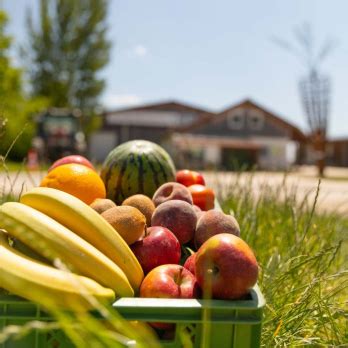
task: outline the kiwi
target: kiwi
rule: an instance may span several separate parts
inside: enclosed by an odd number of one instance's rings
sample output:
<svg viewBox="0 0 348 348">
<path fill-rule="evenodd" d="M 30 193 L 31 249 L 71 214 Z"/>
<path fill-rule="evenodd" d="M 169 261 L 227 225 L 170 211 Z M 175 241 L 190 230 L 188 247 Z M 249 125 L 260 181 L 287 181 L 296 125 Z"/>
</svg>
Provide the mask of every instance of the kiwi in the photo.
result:
<svg viewBox="0 0 348 348">
<path fill-rule="evenodd" d="M 107 210 L 111 208 L 116 207 L 116 205 L 113 201 L 109 199 L 97 198 L 90 204 L 90 207 L 100 214 Z"/>
<path fill-rule="evenodd" d="M 148 227 L 151 226 L 151 220 L 153 213 L 155 209 L 155 206 L 152 200 L 148 197 L 144 195 L 140 194 L 136 194 L 127 198 L 127 199 L 123 201 L 122 206 L 131 206 L 136 208 L 144 215 L 146 219 L 146 223 Z"/>
<path fill-rule="evenodd" d="M 129 206 L 117 206 L 104 211 L 101 215 L 104 219 L 110 223 L 126 242 L 129 245 L 134 243 L 144 235 L 146 227 L 146 219 L 144 215 L 137 209 L 133 207 Z"/>
</svg>

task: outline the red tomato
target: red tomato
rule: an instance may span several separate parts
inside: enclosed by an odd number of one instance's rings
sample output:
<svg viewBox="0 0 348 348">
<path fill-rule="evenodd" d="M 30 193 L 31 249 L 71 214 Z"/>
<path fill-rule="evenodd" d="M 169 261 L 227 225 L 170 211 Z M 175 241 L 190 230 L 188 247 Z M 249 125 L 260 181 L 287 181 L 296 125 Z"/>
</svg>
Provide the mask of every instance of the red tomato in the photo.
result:
<svg viewBox="0 0 348 348">
<path fill-rule="evenodd" d="M 181 170 L 176 173 L 176 182 L 180 183 L 187 187 L 188 187 L 195 184 L 205 185 L 205 181 L 201 173 L 195 171 L 184 169 L 186 170 Z"/>
<path fill-rule="evenodd" d="M 188 188 L 191 193 L 193 200 L 193 204 L 198 206 L 199 207 L 204 211 L 206 211 L 214 208 L 214 205 L 215 195 L 212 189 L 206 187 L 202 185 L 196 184 L 194 185 L 188 187 Z"/>
</svg>

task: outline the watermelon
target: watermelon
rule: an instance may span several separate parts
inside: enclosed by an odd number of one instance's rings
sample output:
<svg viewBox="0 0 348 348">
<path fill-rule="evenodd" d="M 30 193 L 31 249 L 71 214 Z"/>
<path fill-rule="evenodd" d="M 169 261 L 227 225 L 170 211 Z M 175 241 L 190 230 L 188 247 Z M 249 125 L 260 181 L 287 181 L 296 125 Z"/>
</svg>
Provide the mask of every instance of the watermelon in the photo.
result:
<svg viewBox="0 0 348 348">
<path fill-rule="evenodd" d="M 156 190 L 164 183 L 171 181 L 175 181 L 175 167 L 173 162 L 168 153 L 160 146 L 152 142 L 143 140 L 132 140 L 124 143 L 118 146 L 109 153 L 102 166 L 101 173 L 101 177 L 106 187 L 107 197 L 112 200 L 117 204 L 121 204 L 126 198 L 135 194 L 143 194 L 151 198 Z"/>
</svg>

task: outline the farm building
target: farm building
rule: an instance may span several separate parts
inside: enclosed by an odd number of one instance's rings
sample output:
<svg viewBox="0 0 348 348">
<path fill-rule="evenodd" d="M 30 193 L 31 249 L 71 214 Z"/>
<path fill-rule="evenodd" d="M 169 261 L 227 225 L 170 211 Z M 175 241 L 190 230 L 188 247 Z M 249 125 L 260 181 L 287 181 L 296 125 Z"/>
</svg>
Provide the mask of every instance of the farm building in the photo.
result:
<svg viewBox="0 0 348 348">
<path fill-rule="evenodd" d="M 250 167 L 255 166 L 266 169 L 284 169 L 303 160 L 303 146 L 306 138 L 300 129 L 271 112 L 249 100 L 245 100 L 218 113 L 174 101 L 141 106 L 105 112 L 103 116 L 103 127 L 91 137 L 89 146 L 91 159 L 102 161 L 108 152 L 117 145 L 128 140 L 139 139 L 146 139 L 163 145 L 174 157 L 179 166 L 189 165 L 196 168 L 214 168 L 230 170 L 243 166 Z"/>
<path fill-rule="evenodd" d="M 220 113 L 206 116 L 189 126 L 180 128 L 172 133 L 172 140 L 181 155 L 184 161 L 202 162 L 206 166 L 228 170 L 238 169 L 244 167 L 249 168 L 255 166 L 262 169 L 285 169 L 295 163 L 299 163 L 303 157 L 303 147 L 306 137 L 298 128 L 271 112 L 249 100 L 245 100 L 228 108 Z"/>
<path fill-rule="evenodd" d="M 208 113 L 208 112 L 202 109 L 172 101 L 174 102 L 167 102 L 152 104 L 106 112 L 102 116 L 102 128 L 91 137 L 89 143 L 90 156 L 93 160 L 102 161 L 111 149 L 119 144 L 129 140 L 139 139 L 143 139 L 152 141 L 162 145 L 169 140 L 169 132 L 174 129 L 190 125 L 195 122 Z"/>
</svg>

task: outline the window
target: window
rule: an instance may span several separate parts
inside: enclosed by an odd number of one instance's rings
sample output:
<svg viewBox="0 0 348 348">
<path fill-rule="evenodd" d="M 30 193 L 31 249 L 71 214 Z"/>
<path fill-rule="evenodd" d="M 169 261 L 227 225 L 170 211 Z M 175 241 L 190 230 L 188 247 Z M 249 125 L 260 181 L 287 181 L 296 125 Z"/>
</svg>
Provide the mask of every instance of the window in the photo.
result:
<svg viewBox="0 0 348 348">
<path fill-rule="evenodd" d="M 228 126 L 230 129 L 239 130 L 243 128 L 244 127 L 245 119 L 245 114 L 244 110 L 240 109 L 239 109 L 231 111 L 228 115 Z"/>
<path fill-rule="evenodd" d="M 252 130 L 260 130 L 263 128 L 264 122 L 264 117 L 263 113 L 258 111 L 252 110 L 251 109 L 248 113 L 248 127 Z"/>
</svg>

